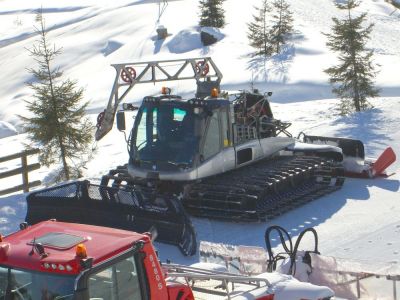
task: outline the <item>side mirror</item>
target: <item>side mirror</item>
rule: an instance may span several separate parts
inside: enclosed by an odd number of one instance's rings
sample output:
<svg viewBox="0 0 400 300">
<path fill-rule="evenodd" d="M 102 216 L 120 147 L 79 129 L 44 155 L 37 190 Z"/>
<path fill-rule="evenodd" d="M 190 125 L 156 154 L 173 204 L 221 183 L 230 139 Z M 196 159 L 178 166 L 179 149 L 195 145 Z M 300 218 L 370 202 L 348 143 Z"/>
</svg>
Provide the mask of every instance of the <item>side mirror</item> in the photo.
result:
<svg viewBox="0 0 400 300">
<path fill-rule="evenodd" d="M 155 241 L 158 235 L 158 231 L 156 227 L 155 226 L 151 226 L 151 228 L 146 232 L 142 234 L 144 234 L 148 236 L 149 236 L 149 239 L 150 237 L 152 244 Z"/>
<path fill-rule="evenodd" d="M 268 92 L 267 95 L 268 96 L 272 96 L 273 93 L 272 92 Z"/>
<path fill-rule="evenodd" d="M 121 131 L 122 131 L 126 130 L 125 117 L 124 111 L 118 111 L 116 116 L 117 126 L 118 130 Z"/>
</svg>

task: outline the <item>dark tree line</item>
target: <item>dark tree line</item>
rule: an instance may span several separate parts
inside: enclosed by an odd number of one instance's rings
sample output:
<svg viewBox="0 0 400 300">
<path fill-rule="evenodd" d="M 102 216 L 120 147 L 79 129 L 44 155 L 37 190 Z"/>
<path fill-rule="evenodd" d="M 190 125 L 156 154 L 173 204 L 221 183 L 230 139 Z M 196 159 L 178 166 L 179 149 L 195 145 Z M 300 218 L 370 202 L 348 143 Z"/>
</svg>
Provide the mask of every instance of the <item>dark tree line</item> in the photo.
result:
<svg viewBox="0 0 400 300">
<path fill-rule="evenodd" d="M 256 13 L 253 17 L 253 21 L 248 24 L 248 38 L 252 47 L 256 49 L 255 55 L 265 56 L 268 57 L 281 52 L 283 44 L 284 46 L 290 38 L 293 31 L 293 13 L 291 12 L 289 4 L 284 0 L 274 0 L 270 4 L 268 0 L 262 0 L 260 7 L 255 7 Z"/>
<path fill-rule="evenodd" d="M 222 6 L 225 0 L 200 0 L 200 20 L 199 25 L 205 27 L 215 27 L 220 28 L 224 27 L 225 23 L 225 12 Z"/>
<path fill-rule="evenodd" d="M 354 0 L 348 0 L 341 3 L 336 3 L 336 8 L 346 12 L 344 19 L 332 18 L 333 22 L 331 33 L 325 34 L 328 38 L 327 47 L 338 54 L 339 64 L 331 67 L 324 71 L 329 75 L 329 80 L 332 86 L 332 91 L 342 100 L 339 107 L 342 114 L 346 114 L 354 110 L 359 111 L 364 110 L 370 106 L 367 99 L 379 96 L 379 90 L 373 85 L 376 74 L 373 62 L 373 51 L 366 46 L 373 28 L 374 24 L 364 25 L 368 15 L 364 13 L 357 16 L 352 15 L 354 8 L 358 7 L 361 2 Z M 284 46 L 289 40 L 293 32 L 293 16 L 288 3 L 284 0 L 261 0 L 261 6 L 255 8 L 256 12 L 253 16 L 253 21 L 248 24 L 248 37 L 250 45 L 257 50 L 252 54 L 256 56 L 270 57 L 281 52 Z"/>
</svg>

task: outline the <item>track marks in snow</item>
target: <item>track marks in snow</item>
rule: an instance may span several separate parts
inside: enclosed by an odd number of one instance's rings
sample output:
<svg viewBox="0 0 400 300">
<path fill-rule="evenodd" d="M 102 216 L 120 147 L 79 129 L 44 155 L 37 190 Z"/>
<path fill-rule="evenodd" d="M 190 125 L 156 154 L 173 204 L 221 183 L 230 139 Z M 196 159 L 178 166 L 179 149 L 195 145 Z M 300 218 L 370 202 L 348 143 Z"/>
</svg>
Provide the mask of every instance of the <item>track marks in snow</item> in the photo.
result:
<svg viewBox="0 0 400 300">
<path fill-rule="evenodd" d="M 384 261 L 388 263 L 400 263 L 400 257 L 399 253 L 400 245 L 400 224 L 398 221 L 388 225 L 376 231 L 344 244 L 338 246 L 334 252 L 336 256 L 345 258 L 353 256 L 356 254 L 364 259 L 372 261 Z"/>
<path fill-rule="evenodd" d="M 24 14 L 37 14 L 38 10 L 41 9 L 42 13 L 46 14 L 51 13 L 57 13 L 74 12 L 83 9 L 88 8 L 88 6 L 77 6 L 75 7 L 66 7 L 62 8 L 58 7 L 50 8 L 39 8 L 41 7 L 36 8 L 26 9 L 16 10 L 0 11 L 0 15 L 5 15 Z"/>
<path fill-rule="evenodd" d="M 118 50 L 119 48 L 123 46 L 123 44 L 119 42 L 110 40 L 111 41 L 108 41 L 102 51 L 103 55 L 106 56 L 107 56 Z"/>
<path fill-rule="evenodd" d="M 47 26 L 47 32 L 49 32 L 72 25 L 84 22 L 92 18 L 97 16 L 100 12 L 96 11 L 89 13 L 85 16 L 85 15 L 74 18 L 71 19 L 66 21 Z M 37 32 L 25 32 L 18 35 L 0 40 L 0 48 L 1 48 L 20 42 L 36 36 L 37 36 Z M 32 30 L 33 28 L 33 24 L 32 24 Z M 44 17 L 46 18 L 45 14 Z"/>
</svg>

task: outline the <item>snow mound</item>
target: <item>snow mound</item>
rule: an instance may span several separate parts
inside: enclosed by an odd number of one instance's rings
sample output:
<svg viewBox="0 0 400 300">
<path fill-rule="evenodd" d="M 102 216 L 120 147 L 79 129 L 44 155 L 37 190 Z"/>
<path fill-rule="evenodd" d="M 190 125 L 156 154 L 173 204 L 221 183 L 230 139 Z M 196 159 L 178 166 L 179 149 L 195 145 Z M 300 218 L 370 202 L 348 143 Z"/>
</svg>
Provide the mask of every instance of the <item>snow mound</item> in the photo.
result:
<svg viewBox="0 0 400 300">
<path fill-rule="evenodd" d="M 197 30 L 193 28 L 194 29 L 186 29 L 179 32 L 167 43 L 167 46 L 170 52 L 178 54 L 179 53 L 184 53 L 192 51 L 198 49 L 202 48 L 203 46 L 200 39 L 200 34 Z"/>
<path fill-rule="evenodd" d="M 18 133 L 18 132 L 15 128 L 15 127 L 11 125 L 11 124 L 4 121 L 0 121 L 0 138 L 3 138 L 15 135 L 19 134 Z"/>
<path fill-rule="evenodd" d="M 194 28 L 186 29 L 182 30 L 175 35 L 167 44 L 168 49 L 172 53 L 179 54 L 189 52 L 198 49 L 202 49 L 203 45 L 201 41 L 201 36 L 200 38 L 201 31 L 205 32 L 215 37 L 218 41 L 222 40 L 225 36 L 219 29 L 211 27 L 202 27 L 201 29 L 198 27 L 192 27 Z"/>
</svg>

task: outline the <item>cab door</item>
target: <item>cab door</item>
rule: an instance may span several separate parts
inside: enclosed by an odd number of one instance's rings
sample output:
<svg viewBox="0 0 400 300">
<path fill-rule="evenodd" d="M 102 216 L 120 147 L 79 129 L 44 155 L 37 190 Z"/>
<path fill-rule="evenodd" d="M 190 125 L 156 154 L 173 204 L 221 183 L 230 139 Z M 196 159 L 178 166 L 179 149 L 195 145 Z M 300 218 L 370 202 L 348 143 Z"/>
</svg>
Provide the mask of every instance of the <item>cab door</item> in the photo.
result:
<svg viewBox="0 0 400 300">
<path fill-rule="evenodd" d="M 220 132 L 222 148 L 223 167 L 223 171 L 225 172 L 235 168 L 235 149 L 233 145 L 233 139 L 232 128 L 231 124 L 229 106 L 221 107 L 219 114 L 220 126 L 221 134 Z"/>
<path fill-rule="evenodd" d="M 235 153 L 232 141 L 232 135 L 230 125 L 228 106 L 225 107 L 220 107 L 213 110 L 207 120 L 207 124 L 204 133 L 202 144 L 200 148 L 200 165 L 198 169 L 198 179 L 223 173 L 234 168 L 235 166 Z"/>
</svg>

